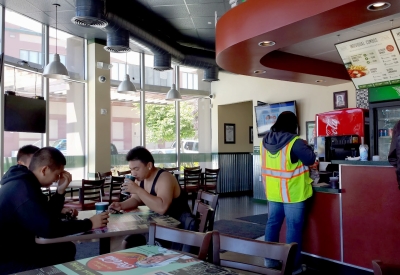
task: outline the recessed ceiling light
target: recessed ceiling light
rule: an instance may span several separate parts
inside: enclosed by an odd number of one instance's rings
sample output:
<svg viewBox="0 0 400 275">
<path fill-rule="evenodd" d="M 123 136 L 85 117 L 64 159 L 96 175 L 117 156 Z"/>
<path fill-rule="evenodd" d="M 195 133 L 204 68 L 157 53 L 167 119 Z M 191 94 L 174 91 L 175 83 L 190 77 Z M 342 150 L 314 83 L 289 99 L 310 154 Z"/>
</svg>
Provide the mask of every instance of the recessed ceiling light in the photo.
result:
<svg viewBox="0 0 400 275">
<path fill-rule="evenodd" d="M 212 24 L 212 22 L 208 22 L 208 24 Z"/>
<path fill-rule="evenodd" d="M 254 70 L 254 73 L 257 74 L 262 74 L 267 72 L 264 70 Z"/>
<path fill-rule="evenodd" d="M 276 43 L 273 41 L 261 41 L 263 42 L 259 42 L 258 45 L 262 47 L 267 47 L 274 46 Z"/>
<path fill-rule="evenodd" d="M 378 11 L 386 9 L 390 7 L 391 5 L 390 3 L 386 2 L 377 2 L 372 4 L 371 4 L 367 6 L 367 9 L 370 11 Z"/>
<path fill-rule="evenodd" d="M 321 83 L 325 82 L 325 80 L 315 80 L 316 83 Z"/>
</svg>

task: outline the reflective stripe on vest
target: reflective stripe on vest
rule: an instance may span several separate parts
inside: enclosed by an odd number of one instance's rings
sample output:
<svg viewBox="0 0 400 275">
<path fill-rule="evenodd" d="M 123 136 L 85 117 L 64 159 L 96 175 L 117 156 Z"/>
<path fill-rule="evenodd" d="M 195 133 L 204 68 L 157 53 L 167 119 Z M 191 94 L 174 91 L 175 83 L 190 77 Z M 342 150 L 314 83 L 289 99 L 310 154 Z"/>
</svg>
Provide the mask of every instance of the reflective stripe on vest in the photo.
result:
<svg viewBox="0 0 400 275">
<path fill-rule="evenodd" d="M 312 180 L 309 177 L 308 171 L 309 171 L 308 167 L 303 165 L 300 160 L 295 164 L 290 163 L 290 151 L 294 143 L 298 138 L 297 136 L 276 154 L 271 154 L 262 145 L 262 172 L 262 181 L 265 187 L 267 199 L 272 196 L 274 201 L 288 202 L 295 202 L 307 199 L 312 193 L 312 189 L 310 184 Z M 267 160 L 271 161 L 267 168 Z M 292 201 L 291 194 L 296 198 Z M 268 188 L 271 194 L 268 194 Z M 267 186 L 269 182 L 270 186 Z M 268 183 L 268 178 L 270 179 Z"/>
</svg>

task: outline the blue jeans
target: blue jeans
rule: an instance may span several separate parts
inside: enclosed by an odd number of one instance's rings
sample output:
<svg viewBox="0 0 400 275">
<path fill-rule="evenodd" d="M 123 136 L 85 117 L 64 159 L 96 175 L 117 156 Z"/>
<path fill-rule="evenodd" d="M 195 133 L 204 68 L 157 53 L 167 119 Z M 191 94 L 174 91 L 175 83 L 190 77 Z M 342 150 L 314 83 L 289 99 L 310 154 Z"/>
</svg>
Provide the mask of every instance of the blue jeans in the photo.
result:
<svg viewBox="0 0 400 275">
<path fill-rule="evenodd" d="M 296 252 L 294 270 L 299 267 L 301 264 L 300 260 L 302 244 L 302 235 L 304 224 L 305 217 L 306 213 L 306 201 L 295 203 L 284 203 L 268 201 L 269 204 L 268 219 L 265 232 L 265 241 L 274 242 L 279 242 L 279 236 L 281 227 L 286 216 L 286 243 L 290 243 L 294 242 L 298 244 L 298 248 Z M 272 267 L 276 265 L 276 261 L 270 259 L 266 259 L 265 263 Z"/>
</svg>

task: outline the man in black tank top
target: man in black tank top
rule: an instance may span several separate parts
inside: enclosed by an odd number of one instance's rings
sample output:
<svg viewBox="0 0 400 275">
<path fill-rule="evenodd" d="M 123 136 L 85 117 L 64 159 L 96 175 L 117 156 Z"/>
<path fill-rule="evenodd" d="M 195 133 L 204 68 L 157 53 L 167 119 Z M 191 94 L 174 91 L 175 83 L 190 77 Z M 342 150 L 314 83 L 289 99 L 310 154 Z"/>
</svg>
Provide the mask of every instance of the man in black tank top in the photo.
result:
<svg viewBox="0 0 400 275">
<path fill-rule="evenodd" d="M 126 156 L 132 176 L 136 177 L 134 181 L 126 179 L 122 187 L 126 192 L 131 193 L 131 197 L 123 202 L 115 202 L 110 205 L 110 211 L 112 214 L 112 209 L 119 210 L 131 210 L 136 208 L 141 205 L 146 205 L 153 211 L 163 215 L 168 215 L 180 221 L 184 225 L 187 218 L 191 216 L 186 194 L 181 188 L 175 177 L 170 173 L 158 168 L 154 167 L 154 159 L 151 153 L 144 147 L 139 146 L 130 150 Z"/>
</svg>

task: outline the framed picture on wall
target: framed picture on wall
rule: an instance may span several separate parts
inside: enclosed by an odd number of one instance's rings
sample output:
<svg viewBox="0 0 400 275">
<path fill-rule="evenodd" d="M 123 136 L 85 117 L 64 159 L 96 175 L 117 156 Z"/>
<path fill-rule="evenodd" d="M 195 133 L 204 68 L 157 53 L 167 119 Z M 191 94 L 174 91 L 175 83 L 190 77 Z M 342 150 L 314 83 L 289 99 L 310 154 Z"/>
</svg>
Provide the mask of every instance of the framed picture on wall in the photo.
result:
<svg viewBox="0 0 400 275">
<path fill-rule="evenodd" d="M 224 123 L 224 143 L 227 144 L 235 144 L 235 124 Z"/>
<path fill-rule="evenodd" d="M 253 144 L 253 126 L 250 126 L 249 129 L 249 143 L 252 144 Z"/>
<path fill-rule="evenodd" d="M 347 91 L 341 91 L 339 92 L 335 92 L 333 93 L 334 109 L 339 109 L 348 108 L 348 100 Z"/>
</svg>

